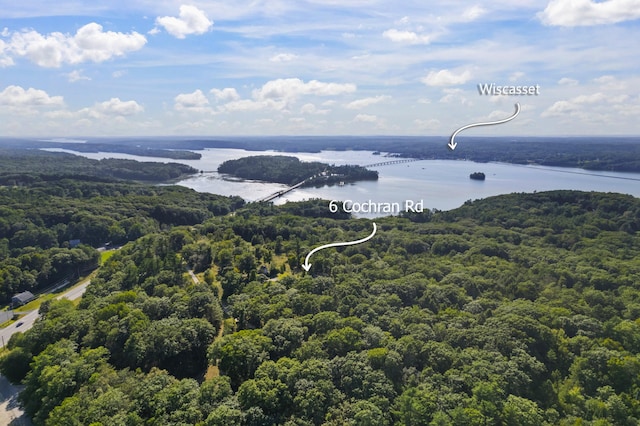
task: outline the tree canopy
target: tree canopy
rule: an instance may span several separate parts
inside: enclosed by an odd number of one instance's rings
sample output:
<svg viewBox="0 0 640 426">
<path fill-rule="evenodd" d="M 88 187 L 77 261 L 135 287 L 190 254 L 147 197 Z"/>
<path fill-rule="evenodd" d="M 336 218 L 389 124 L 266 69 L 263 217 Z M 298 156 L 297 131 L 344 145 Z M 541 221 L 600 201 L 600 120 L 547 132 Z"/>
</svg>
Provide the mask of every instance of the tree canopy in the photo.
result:
<svg viewBox="0 0 640 426">
<path fill-rule="evenodd" d="M 371 230 L 369 220 L 303 216 L 286 207 L 248 205 L 227 216 L 207 216 L 197 223 L 150 228 L 143 236 L 126 244 L 101 267 L 78 307 L 67 301 L 53 301 L 32 329 L 11 339 L 0 369 L 26 385 L 21 398 L 35 424 L 266 425 L 635 425 L 640 419 L 637 391 L 640 387 L 640 200 L 627 195 L 555 191 L 535 194 L 511 194 L 468 203 L 456 210 L 376 219 L 378 234 L 365 244 L 317 251 L 308 274 L 300 267 L 308 250 L 331 241 L 357 239 Z M 197 284 L 185 269 L 197 270 Z"/>
</svg>

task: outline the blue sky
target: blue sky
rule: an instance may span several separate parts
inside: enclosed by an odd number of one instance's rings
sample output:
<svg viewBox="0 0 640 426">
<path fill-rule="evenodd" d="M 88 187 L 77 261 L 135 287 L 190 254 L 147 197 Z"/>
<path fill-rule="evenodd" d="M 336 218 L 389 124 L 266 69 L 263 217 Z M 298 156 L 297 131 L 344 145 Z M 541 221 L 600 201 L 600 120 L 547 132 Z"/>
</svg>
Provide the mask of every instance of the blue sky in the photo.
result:
<svg viewBox="0 0 640 426">
<path fill-rule="evenodd" d="M 79 2 L 74 0 L 16 2 L 0 0 L 0 135 L 50 137 L 129 135 L 449 135 L 457 128 L 472 122 L 505 118 L 513 113 L 515 101 L 522 105 L 522 113 L 507 125 L 470 129 L 468 135 L 640 135 L 640 0 L 542 0 L 466 2 L 459 1 L 303 0 L 159 1 L 144 0 Z M 476 85 L 487 83 L 502 85 L 540 85 L 539 96 L 480 96 Z"/>
</svg>

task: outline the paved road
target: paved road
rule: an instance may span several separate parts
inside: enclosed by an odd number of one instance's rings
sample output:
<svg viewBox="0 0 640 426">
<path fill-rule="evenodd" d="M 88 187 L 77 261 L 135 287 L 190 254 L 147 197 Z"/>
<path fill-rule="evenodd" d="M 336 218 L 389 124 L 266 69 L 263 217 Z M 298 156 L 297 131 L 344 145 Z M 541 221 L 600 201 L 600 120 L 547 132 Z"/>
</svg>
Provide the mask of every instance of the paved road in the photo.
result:
<svg viewBox="0 0 640 426">
<path fill-rule="evenodd" d="M 67 291 L 56 297 L 57 300 L 64 298 L 71 300 L 75 300 L 81 298 L 90 282 L 88 279 L 87 281 Z"/>
<path fill-rule="evenodd" d="M 32 422 L 25 414 L 18 404 L 17 397 L 23 386 L 16 386 L 11 384 L 4 376 L 0 375 L 0 425 L 19 426 L 31 426 Z M 38 310 L 34 310 L 29 312 L 18 321 L 3 329 L 0 329 L 0 347 L 3 347 L 14 333 L 23 332 L 32 327 L 35 321 L 39 316 Z M 66 298 L 70 300 L 80 299 L 90 282 L 88 279 L 86 282 L 63 293 L 57 296 L 56 299 Z"/>
<path fill-rule="evenodd" d="M 0 425 L 19 426 L 30 426 L 32 423 L 19 406 L 17 399 L 18 394 L 23 387 L 13 385 L 4 377 L 0 375 Z"/>
<path fill-rule="evenodd" d="M 8 342 L 12 335 L 18 332 L 24 332 L 32 327 L 35 321 L 39 316 L 38 311 L 34 310 L 29 312 L 17 321 L 5 328 L 0 330 L 0 347 L 4 347 Z M 86 281 L 86 282 L 63 293 L 57 296 L 56 299 L 60 299 L 65 298 L 71 300 L 79 299 L 85 291 L 90 281 Z"/>
</svg>

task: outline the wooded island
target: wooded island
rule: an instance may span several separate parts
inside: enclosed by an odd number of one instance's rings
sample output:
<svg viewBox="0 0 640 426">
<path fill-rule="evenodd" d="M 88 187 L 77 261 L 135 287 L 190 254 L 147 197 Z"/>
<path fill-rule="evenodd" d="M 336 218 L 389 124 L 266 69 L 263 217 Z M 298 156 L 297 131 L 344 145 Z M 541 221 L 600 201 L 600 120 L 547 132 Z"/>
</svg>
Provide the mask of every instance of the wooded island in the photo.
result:
<svg viewBox="0 0 640 426">
<path fill-rule="evenodd" d="M 295 157 L 279 155 L 275 156 L 252 156 L 226 161 L 218 167 L 218 172 L 228 174 L 239 178 L 294 185 L 307 180 L 302 186 L 328 185 L 366 180 L 378 180 L 378 172 L 355 165 L 346 165 L 338 166 L 317 162 L 304 162 Z"/>
</svg>

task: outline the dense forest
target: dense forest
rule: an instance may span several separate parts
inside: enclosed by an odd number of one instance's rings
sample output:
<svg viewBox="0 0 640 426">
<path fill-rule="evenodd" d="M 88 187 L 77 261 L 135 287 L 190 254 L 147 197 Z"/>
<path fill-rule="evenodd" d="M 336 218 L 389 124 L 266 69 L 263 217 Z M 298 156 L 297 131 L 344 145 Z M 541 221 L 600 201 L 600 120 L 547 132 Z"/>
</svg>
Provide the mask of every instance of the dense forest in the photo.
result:
<svg viewBox="0 0 640 426">
<path fill-rule="evenodd" d="M 196 173 L 197 170 L 187 165 L 175 163 L 139 162 L 133 160 L 117 159 L 111 159 L 95 160 L 66 153 L 37 150 L 0 148 L 0 185 L 14 185 L 29 184 L 35 181 L 58 180 L 64 177 L 94 181 L 118 179 L 151 182 L 162 182 L 179 178 Z"/>
<path fill-rule="evenodd" d="M 182 187 L 168 186 L 154 187 L 132 183 L 112 182 L 95 182 L 72 179 L 54 179 L 33 174 L 29 176 L 29 185 L 24 184 L 25 175 L 14 178 L 24 183 L 20 186 L 0 186 L 0 303 L 5 303 L 17 292 L 27 290 L 36 291 L 79 271 L 97 266 L 98 252 L 94 249 L 107 243 L 119 245 L 169 226 L 197 224 L 215 215 L 225 215 L 243 205 L 244 201 L 238 197 L 231 198 L 199 193 Z"/>
<path fill-rule="evenodd" d="M 43 316 L 28 332 L 14 336 L 0 365 L 3 375 L 26 386 L 19 398 L 36 425 L 450 425 L 636 425 L 640 420 L 640 199 L 617 194 L 558 191 L 532 194 L 511 194 L 468 203 L 456 210 L 376 219 L 378 234 L 365 244 L 316 252 L 309 274 L 300 267 L 309 250 L 324 243 L 357 239 L 370 233 L 371 221 L 323 214 L 324 201 L 308 202 L 304 207 L 251 204 L 228 216 L 211 216 L 204 209 L 201 223 L 145 228 L 144 235 L 124 246 L 100 268 L 79 305 L 64 300 L 45 303 L 41 309 Z M 123 194 L 117 199 L 126 204 L 136 194 Z M 198 275 L 195 281 L 184 271 L 187 266 Z"/>
<path fill-rule="evenodd" d="M 294 185 L 305 181 L 302 186 L 307 186 L 332 184 L 365 180 L 378 180 L 378 172 L 370 170 L 360 166 L 352 165 L 335 166 L 318 162 L 302 162 L 298 158 L 289 156 L 250 156 L 223 162 L 218 168 L 218 172 L 232 175 L 239 178 L 279 183 L 290 185 Z"/>
</svg>

